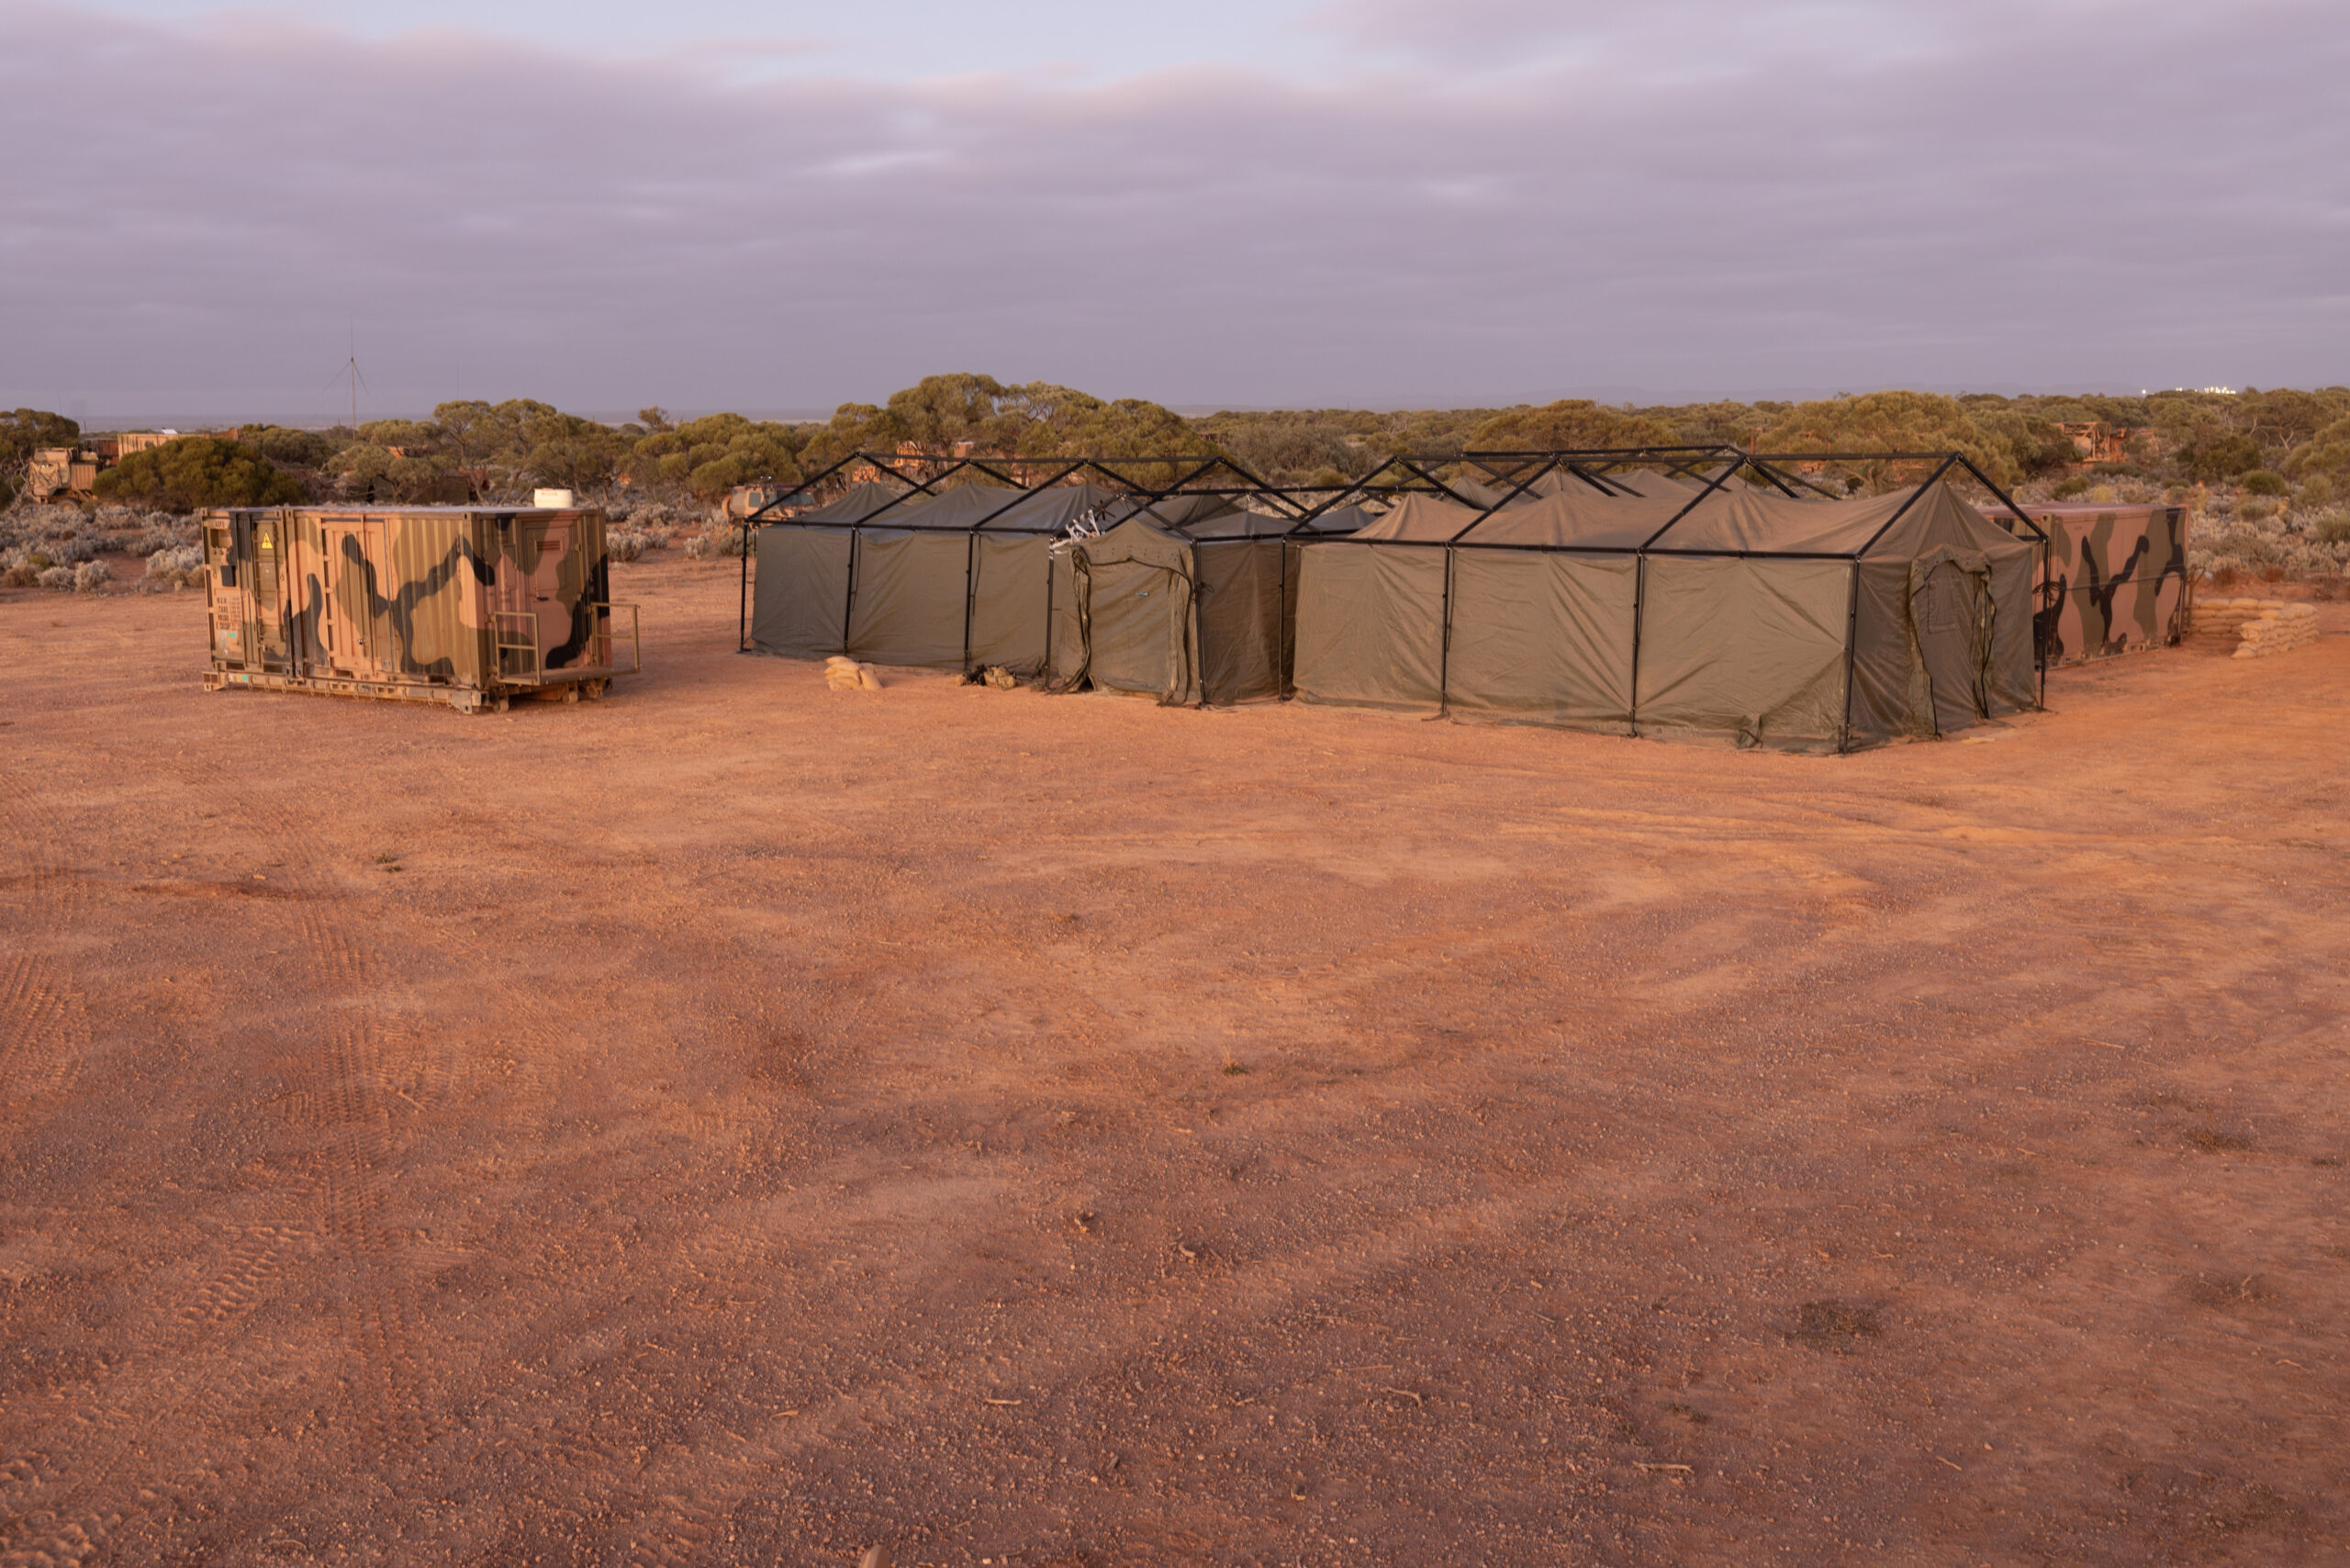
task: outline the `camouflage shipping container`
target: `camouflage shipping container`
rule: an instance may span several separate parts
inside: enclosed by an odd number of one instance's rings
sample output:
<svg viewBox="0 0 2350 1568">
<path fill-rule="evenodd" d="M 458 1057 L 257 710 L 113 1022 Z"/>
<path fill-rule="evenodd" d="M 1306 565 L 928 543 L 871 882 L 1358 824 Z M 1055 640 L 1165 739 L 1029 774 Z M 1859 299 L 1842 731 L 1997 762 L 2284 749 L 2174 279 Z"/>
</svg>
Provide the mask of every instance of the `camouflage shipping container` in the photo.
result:
<svg viewBox="0 0 2350 1568">
<path fill-rule="evenodd" d="M 503 711 L 516 696 L 571 700 L 601 695 L 611 677 L 640 667 L 635 607 L 610 603 L 604 515 L 594 510 L 461 507 L 244 509 L 207 511 L 202 516 L 210 643 L 207 689 L 258 688 L 447 703 L 462 711 Z"/>
<path fill-rule="evenodd" d="M 2133 505 L 2060 504 L 2024 507 L 2027 515 L 2048 535 L 2035 623 L 2048 665 L 2066 664 L 2177 643 L 2184 633 L 2192 595 L 2187 574 L 2188 524 L 2184 507 L 2142 503 Z M 1986 513 L 2012 531 L 2011 514 L 1999 507 Z"/>
</svg>

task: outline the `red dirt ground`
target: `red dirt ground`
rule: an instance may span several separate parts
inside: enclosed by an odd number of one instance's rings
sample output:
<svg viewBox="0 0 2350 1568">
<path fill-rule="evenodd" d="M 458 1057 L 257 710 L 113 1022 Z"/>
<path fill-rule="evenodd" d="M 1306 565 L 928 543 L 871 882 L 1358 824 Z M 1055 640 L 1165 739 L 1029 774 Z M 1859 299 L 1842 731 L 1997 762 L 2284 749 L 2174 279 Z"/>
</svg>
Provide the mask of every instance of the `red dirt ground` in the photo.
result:
<svg viewBox="0 0 2350 1568">
<path fill-rule="evenodd" d="M 198 689 L 198 596 L 0 599 L 0 1563 L 845 1563 L 879 1541 L 902 1563 L 2298 1563 L 2350 1552 L 2350 1139 L 2344 1124 L 2350 637 L 2264 662 L 2173 650 L 2056 675 L 2047 712 L 1966 743 L 1794 758 L 1278 705 L 1203 713 L 894 675 L 882 693 L 828 693 L 815 666 L 735 655 L 733 574 L 672 560 L 619 569 L 645 610 L 647 671 L 600 703 L 490 716 Z"/>
</svg>

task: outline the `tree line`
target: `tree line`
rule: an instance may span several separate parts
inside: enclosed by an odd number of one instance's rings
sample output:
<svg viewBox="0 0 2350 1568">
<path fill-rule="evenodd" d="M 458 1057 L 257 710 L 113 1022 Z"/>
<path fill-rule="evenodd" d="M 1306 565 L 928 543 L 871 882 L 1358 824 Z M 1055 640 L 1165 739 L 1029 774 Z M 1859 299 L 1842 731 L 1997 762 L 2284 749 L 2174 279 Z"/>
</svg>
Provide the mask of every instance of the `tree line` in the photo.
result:
<svg viewBox="0 0 2350 1568">
<path fill-rule="evenodd" d="M 2238 482 L 2277 494 L 2298 485 L 2306 501 L 2350 492 L 2350 388 L 2156 392 L 2141 398 L 1931 394 L 1899 389 L 1804 402 L 1720 402 L 1641 407 L 1570 398 L 1543 405 L 1441 410 L 1229 410 L 1191 419 L 1141 398 L 1108 400 L 1050 383 L 1009 384 L 968 373 L 929 376 L 878 404 L 843 404 L 827 421 L 767 422 L 727 412 L 678 421 L 656 406 L 621 424 L 599 423 L 532 399 L 444 401 L 425 420 L 386 420 L 325 431 L 246 426 L 233 438 L 191 436 L 129 457 L 99 477 L 100 499 L 174 509 L 301 500 L 522 503 L 537 487 L 565 487 L 594 500 L 714 501 L 740 484 L 796 484 L 857 451 L 958 452 L 1022 459 L 1222 454 L 1271 484 L 1343 486 L 1398 454 L 1725 443 L 1762 451 L 1960 451 L 2002 485 L 2053 480 L 2082 467 L 2067 423 L 2116 432 L 2099 472 L 2177 483 Z M 42 410 L 0 414 L 0 486 L 20 479 L 32 450 L 78 441 L 74 421 Z"/>
</svg>

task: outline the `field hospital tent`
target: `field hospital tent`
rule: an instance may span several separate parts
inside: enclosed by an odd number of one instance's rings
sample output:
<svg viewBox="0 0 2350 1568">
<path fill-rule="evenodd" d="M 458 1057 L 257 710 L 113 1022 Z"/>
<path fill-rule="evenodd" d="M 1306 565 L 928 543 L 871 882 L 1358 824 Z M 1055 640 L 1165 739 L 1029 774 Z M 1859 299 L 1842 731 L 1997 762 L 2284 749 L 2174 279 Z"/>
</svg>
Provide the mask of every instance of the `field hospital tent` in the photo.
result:
<svg viewBox="0 0 2350 1568">
<path fill-rule="evenodd" d="M 856 510 L 856 491 L 828 507 L 760 529 L 750 641 L 760 651 L 803 658 L 840 655 L 878 664 L 964 669 L 1001 665 L 1022 676 L 1036 674 L 1046 660 L 1051 541 L 1074 521 L 1124 501 L 1123 492 L 1088 484 L 1030 489 L 971 483 L 932 496 L 898 498 Z"/>
<path fill-rule="evenodd" d="M 1215 495 L 1181 493 L 1138 508 L 1099 535 L 1058 545 L 1053 588 L 1053 641 L 1047 684 L 1064 691 L 1081 688 L 1149 695 L 1167 704 L 1229 703 L 1282 696 L 1288 687 L 1299 536 L 1331 537 L 1362 523 L 1372 515 L 1359 507 L 1341 508 L 1305 522 L 1242 510 Z"/>
<path fill-rule="evenodd" d="M 1708 494 L 1660 484 L 1655 495 L 1559 494 L 1483 513 L 1416 495 L 1349 537 L 1305 545 L 1300 560 L 1294 680 L 1301 700 L 1817 752 L 1943 734 L 2034 702 L 2033 543 L 2010 537 L 1937 480 L 1914 490 L 1854 500 L 1796 500 L 1755 488 Z"/>
</svg>

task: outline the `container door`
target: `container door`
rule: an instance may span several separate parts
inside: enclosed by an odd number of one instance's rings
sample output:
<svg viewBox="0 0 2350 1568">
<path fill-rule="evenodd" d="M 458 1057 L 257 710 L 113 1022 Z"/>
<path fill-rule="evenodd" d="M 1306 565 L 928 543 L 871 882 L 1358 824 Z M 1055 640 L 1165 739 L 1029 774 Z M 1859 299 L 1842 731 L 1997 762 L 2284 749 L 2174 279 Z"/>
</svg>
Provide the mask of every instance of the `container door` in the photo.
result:
<svg viewBox="0 0 2350 1568">
<path fill-rule="evenodd" d="M 576 519 L 518 520 L 511 523 L 498 564 L 497 598 L 500 675 L 511 678 L 526 678 L 547 672 L 552 656 L 573 641 L 573 592 L 565 592 L 563 571 L 577 543 Z"/>
<path fill-rule="evenodd" d="M 364 676 L 388 667 L 393 650 L 378 646 L 379 595 L 375 592 L 380 530 L 371 520 L 330 518 L 320 522 L 322 590 L 321 635 L 327 666 L 339 673 Z"/>
<path fill-rule="evenodd" d="M 285 565 L 286 546 L 282 521 L 274 517 L 264 517 L 252 522 L 252 579 L 249 595 L 252 646 L 265 668 L 284 669 L 287 663 L 288 649 L 283 596 L 287 572 Z"/>
<path fill-rule="evenodd" d="M 242 666 L 250 663 L 247 584 L 237 566 L 236 529 L 230 519 L 206 521 L 203 532 L 213 660 L 218 666 Z"/>
</svg>

